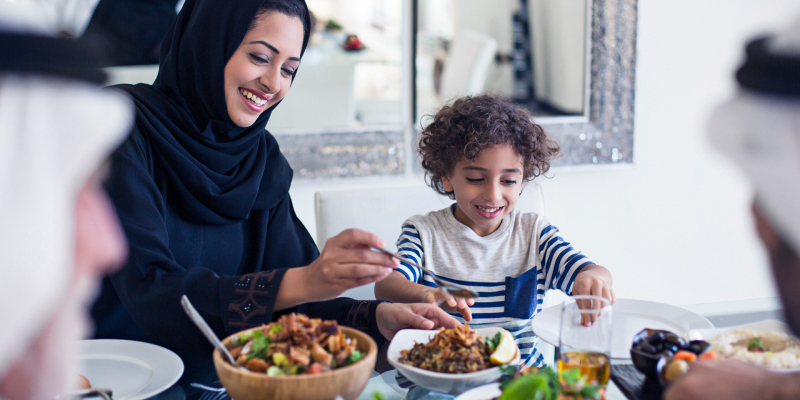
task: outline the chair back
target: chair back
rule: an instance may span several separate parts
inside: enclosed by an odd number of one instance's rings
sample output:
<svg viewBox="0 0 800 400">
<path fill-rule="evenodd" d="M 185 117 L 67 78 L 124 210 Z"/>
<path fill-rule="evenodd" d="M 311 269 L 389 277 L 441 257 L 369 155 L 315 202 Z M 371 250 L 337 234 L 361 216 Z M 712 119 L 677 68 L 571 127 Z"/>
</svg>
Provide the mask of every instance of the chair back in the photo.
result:
<svg viewBox="0 0 800 400">
<path fill-rule="evenodd" d="M 416 185 L 402 187 L 323 191 L 315 193 L 315 202 L 317 243 L 321 250 L 328 239 L 349 228 L 359 228 L 376 234 L 386 241 L 386 248 L 393 252 L 397 251 L 395 243 L 400 234 L 402 222 L 414 215 L 422 215 L 445 208 L 455 201 L 440 195 L 427 186 Z M 541 186 L 534 182 L 529 182 L 523 191 L 516 208 L 523 212 L 534 212 L 545 216 L 545 202 Z M 370 284 L 344 292 L 344 297 L 368 300 L 374 299 L 374 285 Z"/>
</svg>

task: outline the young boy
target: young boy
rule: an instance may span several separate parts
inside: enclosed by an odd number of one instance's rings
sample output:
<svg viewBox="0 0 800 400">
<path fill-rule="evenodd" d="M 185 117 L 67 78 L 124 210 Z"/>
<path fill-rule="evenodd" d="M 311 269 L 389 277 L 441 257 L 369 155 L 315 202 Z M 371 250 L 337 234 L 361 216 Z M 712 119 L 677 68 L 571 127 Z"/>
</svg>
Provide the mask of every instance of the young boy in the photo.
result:
<svg viewBox="0 0 800 400">
<path fill-rule="evenodd" d="M 549 168 L 551 159 L 559 153 L 559 148 L 531 118 L 529 114 L 510 100 L 494 96 L 483 95 L 462 98 L 441 109 L 422 133 L 419 151 L 429 184 L 436 191 L 457 201 L 445 209 L 411 217 L 403 225 L 397 244 L 399 254 L 423 265 L 441 279 L 467 286 L 480 294 L 480 298 L 467 300 L 452 297 L 437 289 L 430 276 L 404 262 L 375 287 L 376 298 L 397 302 L 435 302 L 450 312 L 458 312 L 472 327 L 501 326 L 513 334 L 519 346 L 523 363 L 527 365 L 543 365 L 543 356 L 535 349 L 538 339 L 531 330 L 530 320 L 540 309 L 546 289 L 559 289 L 569 294 L 593 294 L 613 300 L 612 277 L 606 268 L 592 263 L 558 235 L 558 230 L 543 217 L 534 213 L 522 213 L 514 208 L 526 182 L 545 173 Z"/>
</svg>

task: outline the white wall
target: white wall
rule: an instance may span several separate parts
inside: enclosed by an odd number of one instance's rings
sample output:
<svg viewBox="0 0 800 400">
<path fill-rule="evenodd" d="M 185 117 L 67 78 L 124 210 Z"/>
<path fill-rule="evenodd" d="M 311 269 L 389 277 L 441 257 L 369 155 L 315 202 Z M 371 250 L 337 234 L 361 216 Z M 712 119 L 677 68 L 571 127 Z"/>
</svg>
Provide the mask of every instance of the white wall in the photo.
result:
<svg viewBox="0 0 800 400">
<path fill-rule="evenodd" d="M 745 40 L 760 32 L 783 25 L 800 12 L 800 2 L 787 0 L 667 1 L 639 0 L 635 118 L 635 166 L 623 169 L 606 169 L 583 172 L 561 170 L 554 173 L 554 178 L 543 182 L 549 217 L 562 231 L 564 237 L 596 262 L 609 268 L 613 272 L 618 297 L 645 299 L 679 305 L 775 297 L 765 257 L 753 232 L 749 212 L 750 190 L 742 176 L 710 149 L 706 141 L 706 120 L 713 107 L 735 90 L 732 72 L 740 61 Z M 397 180 L 389 179 L 319 183 L 295 182 L 292 193 L 298 215 L 314 234 L 313 192 L 319 189 L 390 185 Z"/>
</svg>

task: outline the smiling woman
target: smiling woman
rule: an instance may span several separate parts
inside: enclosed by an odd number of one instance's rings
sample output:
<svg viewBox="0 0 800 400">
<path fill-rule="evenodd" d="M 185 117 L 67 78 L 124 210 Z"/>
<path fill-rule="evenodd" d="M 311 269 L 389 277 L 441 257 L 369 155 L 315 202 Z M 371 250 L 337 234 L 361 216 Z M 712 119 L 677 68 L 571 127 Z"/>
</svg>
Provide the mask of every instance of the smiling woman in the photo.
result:
<svg viewBox="0 0 800 400">
<path fill-rule="evenodd" d="M 116 85 L 134 99 L 138 115 L 131 135 L 114 154 L 107 187 L 130 243 L 130 257 L 123 269 L 106 281 L 93 313 L 99 338 L 142 340 L 167 347 L 182 357 L 186 366 L 184 382 L 215 382 L 210 346 L 181 310 L 180 299 L 185 293 L 219 337 L 271 321 L 281 314 L 296 311 L 312 317 L 324 317 L 371 334 L 378 341 L 405 327 L 425 328 L 456 323 L 446 313 L 430 305 L 399 305 L 335 298 L 346 290 L 385 277 L 395 264 L 391 257 L 362 249 L 366 246 L 383 247 L 383 240 L 370 233 L 351 229 L 329 239 L 321 253 L 301 222 L 296 218 L 288 191 L 293 173 L 272 135 L 264 129 L 272 113 L 290 89 L 308 41 L 309 14 L 302 0 L 188 0 L 163 44 L 158 77 L 153 85 Z"/>
</svg>

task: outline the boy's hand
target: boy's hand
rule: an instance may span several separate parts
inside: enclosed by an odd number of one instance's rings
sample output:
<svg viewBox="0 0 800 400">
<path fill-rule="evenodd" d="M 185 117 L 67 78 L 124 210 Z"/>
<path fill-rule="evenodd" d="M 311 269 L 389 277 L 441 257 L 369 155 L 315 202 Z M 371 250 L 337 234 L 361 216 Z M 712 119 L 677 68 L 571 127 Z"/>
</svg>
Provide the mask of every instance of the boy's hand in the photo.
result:
<svg viewBox="0 0 800 400">
<path fill-rule="evenodd" d="M 591 264 L 586 266 L 578 273 L 573 282 L 572 295 L 590 295 L 603 297 L 609 300 L 613 304 L 615 300 L 615 296 L 612 286 L 612 280 L 610 272 L 604 267 L 595 264 Z M 578 303 L 579 308 L 584 309 L 589 308 L 600 309 L 602 305 L 598 302 L 592 302 L 584 300 L 579 300 Z M 598 316 L 595 314 L 584 314 L 581 323 L 586 326 L 591 326 Z"/>
<path fill-rule="evenodd" d="M 468 322 L 472 320 L 470 306 L 474 305 L 475 301 L 471 298 L 467 299 L 454 297 L 449 295 L 438 288 L 433 288 L 424 293 L 422 300 L 423 303 L 429 303 L 437 305 L 447 312 L 459 312 L 464 318 Z"/>
</svg>

